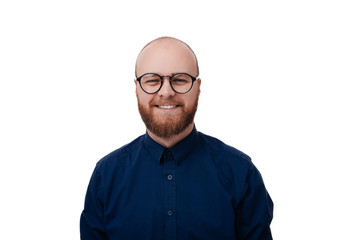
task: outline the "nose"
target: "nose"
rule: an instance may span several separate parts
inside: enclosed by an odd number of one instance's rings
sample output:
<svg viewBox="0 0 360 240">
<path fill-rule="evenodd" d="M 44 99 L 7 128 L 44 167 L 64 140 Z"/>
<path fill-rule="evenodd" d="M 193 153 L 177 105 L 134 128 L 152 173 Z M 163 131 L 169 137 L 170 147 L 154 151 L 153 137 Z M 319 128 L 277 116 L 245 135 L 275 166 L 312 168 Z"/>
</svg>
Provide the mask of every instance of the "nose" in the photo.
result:
<svg viewBox="0 0 360 240">
<path fill-rule="evenodd" d="M 164 76 L 163 79 L 163 83 L 161 88 L 158 92 L 158 94 L 162 97 L 167 97 L 174 96 L 176 94 L 174 90 L 173 90 L 171 86 L 169 77 L 168 76 Z"/>
</svg>

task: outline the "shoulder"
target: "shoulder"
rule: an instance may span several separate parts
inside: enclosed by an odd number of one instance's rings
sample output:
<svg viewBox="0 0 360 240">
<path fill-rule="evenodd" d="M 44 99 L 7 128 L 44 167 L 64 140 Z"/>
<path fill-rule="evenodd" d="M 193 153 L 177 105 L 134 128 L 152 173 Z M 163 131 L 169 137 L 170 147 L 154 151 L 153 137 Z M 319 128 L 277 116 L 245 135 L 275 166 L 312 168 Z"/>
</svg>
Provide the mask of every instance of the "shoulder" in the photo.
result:
<svg viewBox="0 0 360 240">
<path fill-rule="evenodd" d="M 221 156 L 225 161 L 236 162 L 240 162 L 246 165 L 250 164 L 251 166 L 251 159 L 248 155 L 241 151 L 236 148 L 226 144 L 220 140 L 214 137 L 199 132 L 199 135 L 205 146 L 207 148 L 214 154 Z"/>
<path fill-rule="evenodd" d="M 131 142 L 111 152 L 105 156 L 97 162 L 97 168 L 104 166 L 112 165 L 121 163 L 125 163 L 129 158 L 130 153 L 131 153 L 139 149 L 139 146 L 143 144 L 142 143 L 144 139 L 144 135 L 142 135 L 137 138 Z"/>
<path fill-rule="evenodd" d="M 254 167 L 251 158 L 246 154 L 236 148 L 226 144 L 218 139 L 204 134 L 200 133 L 200 137 L 202 140 L 202 144 L 206 152 L 209 152 L 209 156 L 211 160 L 221 173 L 228 178 L 232 177 L 232 181 L 238 182 L 239 188 L 244 183 L 249 173 Z"/>
</svg>

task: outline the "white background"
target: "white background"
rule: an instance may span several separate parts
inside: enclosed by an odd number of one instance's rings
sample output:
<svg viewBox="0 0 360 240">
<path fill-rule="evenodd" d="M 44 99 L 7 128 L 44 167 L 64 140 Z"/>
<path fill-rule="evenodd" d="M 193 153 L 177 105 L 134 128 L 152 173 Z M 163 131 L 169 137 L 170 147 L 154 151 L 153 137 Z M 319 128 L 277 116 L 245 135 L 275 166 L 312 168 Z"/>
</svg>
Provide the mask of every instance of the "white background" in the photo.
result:
<svg viewBox="0 0 360 240">
<path fill-rule="evenodd" d="M 202 88 L 196 122 L 197 130 L 218 138 L 250 155 L 262 174 L 267 188 L 275 203 L 274 219 L 272 225 L 273 237 L 278 240 L 315 239 L 360 239 L 359 153 L 360 145 L 359 83 L 360 79 L 360 10 L 358 1 L 327 1 L 313 0 L 291 1 L 143 1 L 5 1 L 0 2 L 0 122 L 0 239 L 79 239 L 79 219 L 88 182 L 96 163 L 100 158 L 144 133 L 145 129 L 137 111 L 134 81 L 134 65 L 137 54 L 148 41 L 161 36 L 174 36 L 188 43 L 198 55 Z"/>
</svg>

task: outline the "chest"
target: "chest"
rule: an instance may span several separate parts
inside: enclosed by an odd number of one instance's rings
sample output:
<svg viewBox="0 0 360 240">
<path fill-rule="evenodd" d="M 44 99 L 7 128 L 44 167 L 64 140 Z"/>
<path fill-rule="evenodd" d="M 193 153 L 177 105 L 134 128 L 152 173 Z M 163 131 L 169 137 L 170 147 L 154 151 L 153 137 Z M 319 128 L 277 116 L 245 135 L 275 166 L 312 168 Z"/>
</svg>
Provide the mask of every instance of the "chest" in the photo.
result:
<svg viewBox="0 0 360 240">
<path fill-rule="evenodd" d="M 199 164 L 189 167 L 185 164 L 176 166 L 175 162 L 169 161 L 157 166 L 135 166 L 131 170 L 112 178 L 113 182 L 104 187 L 105 196 L 104 209 L 104 219 L 110 236 L 121 236 L 127 239 L 235 239 L 234 220 L 235 222 L 234 201 L 229 189 L 231 189 L 231 182 L 226 181 L 221 177 L 216 168 L 206 165 Z"/>
</svg>

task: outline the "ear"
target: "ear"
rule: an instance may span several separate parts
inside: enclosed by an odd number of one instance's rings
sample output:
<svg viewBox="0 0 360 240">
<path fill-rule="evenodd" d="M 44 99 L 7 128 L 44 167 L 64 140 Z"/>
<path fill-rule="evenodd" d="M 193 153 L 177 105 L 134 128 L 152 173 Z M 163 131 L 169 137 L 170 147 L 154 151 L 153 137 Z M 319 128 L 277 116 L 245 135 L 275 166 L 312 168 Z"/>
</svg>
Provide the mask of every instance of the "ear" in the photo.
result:
<svg viewBox="0 0 360 240">
<path fill-rule="evenodd" d="M 201 83 L 201 79 L 200 78 L 196 81 L 198 81 L 198 89 L 200 95 L 201 90 L 200 89 Z"/>
<path fill-rule="evenodd" d="M 135 79 L 134 78 L 135 89 L 135 93 L 137 93 L 137 85 L 138 81 Z"/>
</svg>

